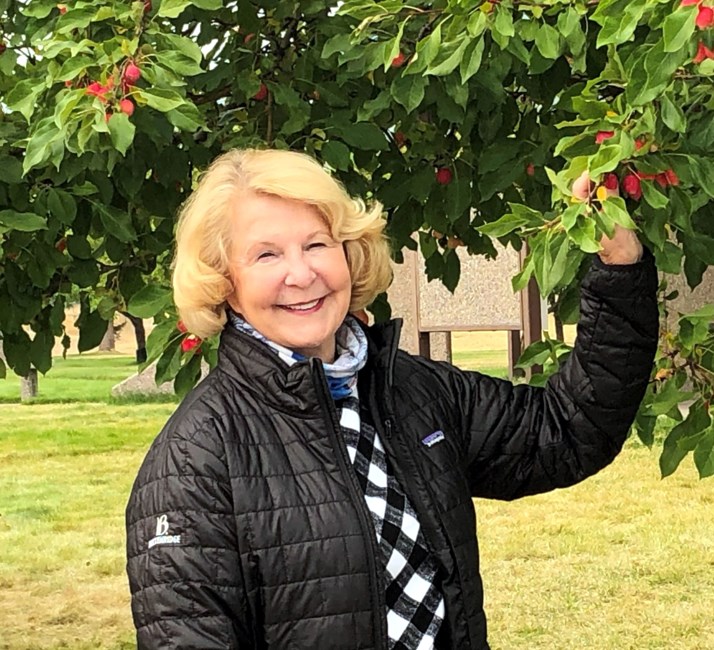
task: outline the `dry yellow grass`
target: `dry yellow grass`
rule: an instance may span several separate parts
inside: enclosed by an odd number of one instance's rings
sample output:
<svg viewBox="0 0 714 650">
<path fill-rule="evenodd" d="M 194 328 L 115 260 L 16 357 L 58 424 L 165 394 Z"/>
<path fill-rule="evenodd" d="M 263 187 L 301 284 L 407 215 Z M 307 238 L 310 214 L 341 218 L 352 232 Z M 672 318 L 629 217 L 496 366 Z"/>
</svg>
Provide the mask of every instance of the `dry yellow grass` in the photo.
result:
<svg viewBox="0 0 714 650">
<path fill-rule="evenodd" d="M 478 501 L 477 506 L 483 570 L 493 650 L 711 650 L 714 646 L 714 482 L 699 481 L 691 464 L 686 462 L 678 473 L 663 481 L 659 479 L 655 453 L 631 442 L 615 463 L 587 481 L 572 488 L 509 503 Z"/>
</svg>

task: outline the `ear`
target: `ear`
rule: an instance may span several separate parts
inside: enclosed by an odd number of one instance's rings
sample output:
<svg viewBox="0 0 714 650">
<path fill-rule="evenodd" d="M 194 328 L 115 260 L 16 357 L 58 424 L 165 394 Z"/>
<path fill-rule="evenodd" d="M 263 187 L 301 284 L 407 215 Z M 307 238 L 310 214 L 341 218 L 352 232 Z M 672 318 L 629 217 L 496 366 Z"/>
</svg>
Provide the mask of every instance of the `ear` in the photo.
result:
<svg viewBox="0 0 714 650">
<path fill-rule="evenodd" d="M 229 293 L 225 299 L 226 304 L 236 313 L 241 313 L 241 302 L 239 299 L 234 279 L 229 275 L 227 279 L 231 287 L 231 289 Z"/>
</svg>

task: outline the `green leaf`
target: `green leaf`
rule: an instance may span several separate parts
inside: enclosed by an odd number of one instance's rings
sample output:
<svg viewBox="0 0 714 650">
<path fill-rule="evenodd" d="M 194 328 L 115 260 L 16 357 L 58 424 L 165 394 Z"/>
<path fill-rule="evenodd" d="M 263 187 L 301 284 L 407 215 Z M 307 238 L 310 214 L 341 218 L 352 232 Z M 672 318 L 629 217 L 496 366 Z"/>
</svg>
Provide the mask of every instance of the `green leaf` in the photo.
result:
<svg viewBox="0 0 714 650">
<path fill-rule="evenodd" d="M 386 45 L 384 52 L 384 71 L 387 71 L 391 66 L 394 59 L 399 55 L 400 51 L 401 42 L 405 25 L 407 21 L 403 20 L 400 24 L 397 34 Z"/>
<path fill-rule="evenodd" d="M 321 153 L 323 160 L 327 162 L 334 169 L 344 171 L 349 171 L 351 167 L 351 153 L 348 147 L 342 142 L 336 140 L 332 140 L 325 143 L 322 148 Z"/>
<path fill-rule="evenodd" d="M 51 331 L 47 330 L 41 330 L 35 334 L 30 347 L 30 362 L 38 371 L 44 374 L 52 367 L 52 351 L 54 343 L 54 337 Z"/>
<path fill-rule="evenodd" d="M 614 170 L 619 164 L 623 156 L 623 150 L 621 144 L 612 144 L 610 145 L 601 145 L 595 155 L 591 157 L 589 168 L 591 178 L 597 177 L 604 173 Z"/>
<path fill-rule="evenodd" d="M 416 61 L 410 62 L 404 74 L 413 74 L 424 71 L 434 60 L 437 56 L 441 47 L 441 41 L 442 37 L 441 28 L 440 22 L 429 35 L 417 43 L 416 50 Z"/>
<path fill-rule="evenodd" d="M 37 128 L 31 136 L 25 152 L 25 158 L 23 162 L 23 169 L 25 173 L 36 166 L 49 163 L 53 163 L 58 168 L 63 156 L 64 151 L 63 132 L 55 125 L 53 117 L 48 117 L 40 121 Z"/>
<path fill-rule="evenodd" d="M 391 107 L 392 105 L 390 92 L 386 89 L 384 89 L 373 99 L 367 100 L 357 111 L 357 121 L 359 122 L 371 120 L 374 116 Z"/>
<path fill-rule="evenodd" d="M 686 119 L 681 108 L 675 104 L 669 94 L 665 94 L 660 97 L 661 107 L 661 116 L 664 123 L 668 127 L 673 131 L 681 133 L 686 133 Z"/>
<path fill-rule="evenodd" d="M 366 123 L 357 123 L 341 130 L 342 139 L 349 145 L 358 149 L 370 151 L 388 150 L 389 146 L 385 136 L 381 129 L 374 124 Z"/>
<path fill-rule="evenodd" d="M 601 249 L 595 235 L 596 231 L 595 227 L 595 223 L 593 219 L 583 215 L 579 215 L 576 224 L 568 231 L 568 235 L 584 253 L 597 253 Z"/>
<path fill-rule="evenodd" d="M 454 48 L 445 45 L 444 51 L 448 53 L 445 58 L 438 59 L 426 69 L 424 75 L 443 76 L 449 74 L 458 67 L 462 60 L 466 49 L 469 43 L 468 39 L 464 39 Z"/>
<path fill-rule="evenodd" d="M 145 89 L 136 90 L 137 99 L 145 101 L 150 107 L 165 113 L 181 106 L 186 101 L 180 94 L 173 90 L 162 88 L 153 88 Z"/>
<path fill-rule="evenodd" d="M 515 204 L 510 204 L 512 212 L 505 214 L 495 221 L 478 226 L 477 230 L 483 234 L 492 237 L 501 237 L 522 227 L 527 227 L 536 225 L 543 222 L 543 215 L 539 212 L 526 207 Z"/>
<path fill-rule="evenodd" d="M 701 401 L 696 401 L 690 408 L 686 418 L 671 430 L 664 442 L 660 462 L 661 473 L 663 478 L 673 473 L 687 454 L 695 449 L 712 423 L 707 409 Z"/>
<path fill-rule="evenodd" d="M 667 239 L 661 249 L 657 249 L 653 250 L 658 270 L 663 273 L 679 274 L 681 272 L 683 252 L 678 246 Z"/>
<path fill-rule="evenodd" d="M 643 197 L 647 204 L 656 209 L 661 209 L 666 207 L 669 202 L 668 197 L 655 187 L 655 183 L 645 180 L 640 183 Z"/>
<path fill-rule="evenodd" d="M 579 216 L 584 214 L 586 205 L 583 201 L 572 205 L 565 209 L 561 217 L 561 222 L 566 231 L 569 232 L 576 224 Z"/>
<path fill-rule="evenodd" d="M 485 42 L 483 37 L 479 37 L 471 42 L 464 53 L 464 57 L 460 65 L 461 82 L 464 84 L 478 71 L 481 65 L 485 46 Z"/>
<path fill-rule="evenodd" d="M 98 346 L 107 330 L 108 324 L 101 316 L 98 311 L 94 310 L 85 315 L 81 315 L 77 322 L 80 334 L 79 333 L 78 348 L 79 352 L 84 352 L 92 349 Z"/>
<path fill-rule="evenodd" d="M 147 338 L 146 346 L 147 350 L 147 365 L 160 357 L 171 341 L 174 343 L 184 336 L 178 331 L 175 320 L 165 320 L 155 326 Z"/>
<path fill-rule="evenodd" d="M 75 219 L 77 212 L 77 206 L 75 200 L 70 194 L 65 191 L 60 189 L 51 188 L 48 192 L 48 206 L 50 213 L 60 221 L 64 225 L 70 225 Z"/>
<path fill-rule="evenodd" d="M 448 249 L 444 255 L 444 266 L 442 278 L 442 281 L 445 287 L 453 294 L 459 282 L 461 269 L 460 264 L 460 259 L 455 249 Z"/>
<path fill-rule="evenodd" d="M 691 38 L 695 30 L 695 23 L 697 12 L 697 7 L 693 6 L 680 6 L 666 16 L 662 26 L 664 47 L 664 52 L 674 52 L 688 45 Z"/>
<path fill-rule="evenodd" d="M 180 346 L 178 342 L 174 343 L 163 352 L 157 363 L 155 378 L 156 384 L 159 385 L 174 378 L 180 369 L 182 354 Z"/>
<path fill-rule="evenodd" d="M 43 217 L 33 213 L 22 213 L 12 210 L 2 210 L 0 213 L 0 225 L 8 229 L 24 232 L 34 232 L 39 230 L 43 230 L 47 228 L 46 221 Z"/>
<path fill-rule="evenodd" d="M 642 412 L 648 416 L 652 416 L 667 415 L 681 403 L 693 398 L 694 393 L 683 391 L 681 387 L 672 379 L 665 381 L 663 387 L 658 390 L 655 394 L 652 401 L 643 407 Z"/>
<path fill-rule="evenodd" d="M 601 203 L 603 211 L 614 223 L 631 230 L 636 230 L 637 226 L 636 225 L 628 213 L 625 202 L 621 197 L 611 196 Z"/>
<path fill-rule="evenodd" d="M 192 39 L 174 34 L 163 33 L 161 34 L 156 34 L 157 41 L 162 45 L 162 49 L 169 51 L 178 51 L 196 63 L 200 63 L 203 58 L 203 54 L 199 45 Z"/>
<path fill-rule="evenodd" d="M 106 232 L 112 235 L 121 242 L 127 243 L 136 239 L 136 234 L 133 227 L 129 213 L 120 210 L 111 206 L 104 206 L 102 203 L 92 202 L 100 218 Z"/>
<path fill-rule="evenodd" d="M 187 101 L 175 109 L 169 111 L 165 114 L 169 122 L 181 130 L 193 133 L 204 127 L 204 120 L 202 115 L 196 106 L 192 103 Z"/>
<path fill-rule="evenodd" d="M 128 303 L 127 310 L 132 315 L 145 319 L 151 318 L 165 309 L 171 303 L 171 290 L 156 284 L 149 284 L 133 294 Z"/>
<path fill-rule="evenodd" d="M 621 44 L 631 39 L 647 7 L 648 0 L 602 0 L 592 16 L 592 20 L 601 24 L 602 28 L 598 34 L 597 47 L 609 44 Z"/>
<path fill-rule="evenodd" d="M 523 289 L 524 289 L 530 280 L 534 272 L 535 264 L 532 254 L 529 254 L 524 262 L 521 270 L 512 278 L 511 282 L 514 293 Z"/>
<path fill-rule="evenodd" d="M 516 367 L 525 369 L 535 365 L 542 365 L 551 358 L 552 351 L 551 346 L 549 341 L 538 341 L 528 346 L 523 352 L 519 358 Z"/>
<path fill-rule="evenodd" d="M 10 90 L 3 100 L 7 107 L 22 114 L 29 123 L 36 107 L 38 95 L 45 90 L 44 85 L 38 82 L 34 79 L 24 79 L 12 85 Z"/>
<path fill-rule="evenodd" d="M 699 442 L 694 452 L 694 461 L 699 473 L 701 479 L 714 476 L 714 428 L 710 427 Z"/>
<path fill-rule="evenodd" d="M 133 142 L 136 128 L 127 115 L 123 113 L 114 113 L 109 120 L 108 123 L 111 141 L 115 148 L 124 156 Z"/>
<path fill-rule="evenodd" d="M 562 40 L 560 35 L 556 29 L 547 23 L 542 23 L 536 33 L 535 42 L 536 46 L 544 58 L 549 59 L 555 59 L 560 56 L 562 45 Z"/>
<path fill-rule="evenodd" d="M 568 238 L 563 232 L 560 236 L 554 238 L 550 245 L 548 253 L 549 267 L 545 269 L 544 278 L 545 278 L 544 287 L 541 288 L 544 295 L 549 295 L 561 282 L 566 274 L 570 247 Z"/>
<path fill-rule="evenodd" d="M 201 74 L 204 72 L 199 63 L 187 55 L 180 51 L 164 51 L 156 53 L 156 60 L 162 67 L 176 75 L 185 76 L 193 76 Z"/>
<path fill-rule="evenodd" d="M 188 6 L 193 5 L 201 9 L 210 10 L 217 10 L 221 9 L 223 4 L 221 0 L 162 0 L 156 15 L 160 17 L 175 18 L 179 16 Z"/>
<path fill-rule="evenodd" d="M 503 6 L 500 3 L 496 5 L 495 11 L 496 15 L 492 28 L 492 33 L 495 32 L 502 37 L 509 38 L 515 35 L 515 30 L 513 21 L 512 8 Z"/>
<path fill-rule="evenodd" d="M 424 98 L 425 90 L 429 80 L 421 76 L 410 75 L 396 77 L 392 83 L 390 92 L 395 101 L 403 106 L 409 114 L 412 112 L 420 105 Z"/>
<path fill-rule="evenodd" d="M 23 174 L 22 163 L 17 158 L 7 155 L 0 155 L 0 182 L 12 185 L 21 183 Z"/>
<path fill-rule="evenodd" d="M 174 392 L 180 397 L 184 396 L 194 387 L 201 377 L 201 366 L 202 356 L 199 354 L 194 354 L 189 360 L 179 371 L 176 376 L 174 382 Z"/>
<path fill-rule="evenodd" d="M 321 59 L 328 59 L 332 54 L 346 52 L 353 49 L 353 46 L 351 42 L 351 36 L 348 34 L 338 34 L 328 39 L 325 43 L 321 55 Z"/>
</svg>

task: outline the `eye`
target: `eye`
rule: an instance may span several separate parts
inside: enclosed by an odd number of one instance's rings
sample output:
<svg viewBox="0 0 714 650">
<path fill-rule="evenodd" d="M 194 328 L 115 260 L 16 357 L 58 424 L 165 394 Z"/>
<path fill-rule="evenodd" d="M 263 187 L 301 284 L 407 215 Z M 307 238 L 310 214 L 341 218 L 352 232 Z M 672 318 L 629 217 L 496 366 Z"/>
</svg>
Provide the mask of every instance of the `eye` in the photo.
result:
<svg viewBox="0 0 714 650">
<path fill-rule="evenodd" d="M 323 242 L 313 242 L 307 246 L 308 250 L 323 248 L 327 246 L 327 244 Z"/>
<path fill-rule="evenodd" d="M 276 256 L 275 255 L 272 251 L 265 251 L 258 254 L 257 259 L 260 260 L 268 260 Z"/>
</svg>

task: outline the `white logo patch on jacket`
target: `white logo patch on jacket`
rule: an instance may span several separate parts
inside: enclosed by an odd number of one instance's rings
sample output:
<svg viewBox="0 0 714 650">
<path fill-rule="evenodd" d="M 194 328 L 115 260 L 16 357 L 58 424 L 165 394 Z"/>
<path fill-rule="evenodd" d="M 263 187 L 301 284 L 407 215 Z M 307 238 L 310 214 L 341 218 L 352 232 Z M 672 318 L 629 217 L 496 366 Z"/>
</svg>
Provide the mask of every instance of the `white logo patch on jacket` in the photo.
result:
<svg viewBox="0 0 714 650">
<path fill-rule="evenodd" d="M 180 544 L 181 539 L 181 535 L 169 535 L 169 526 L 168 517 L 166 514 L 157 517 L 156 534 L 148 543 L 148 548 L 150 549 L 157 545 L 174 544 Z"/>
</svg>

